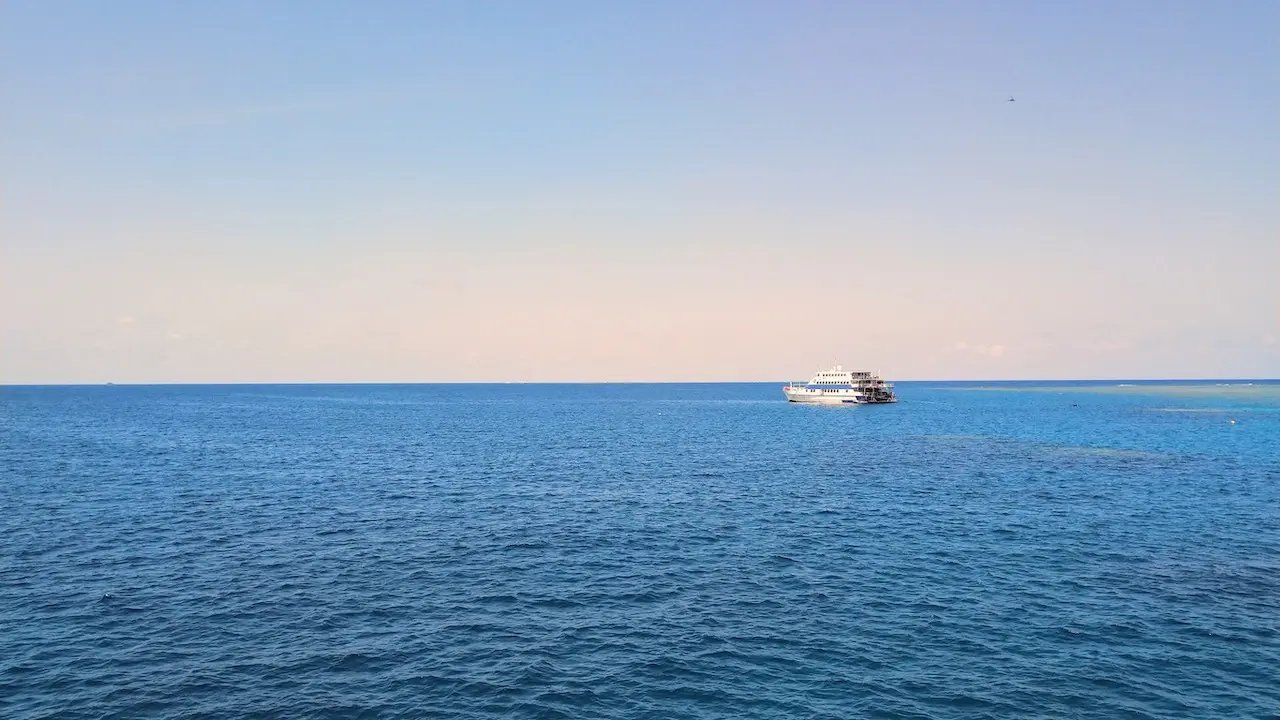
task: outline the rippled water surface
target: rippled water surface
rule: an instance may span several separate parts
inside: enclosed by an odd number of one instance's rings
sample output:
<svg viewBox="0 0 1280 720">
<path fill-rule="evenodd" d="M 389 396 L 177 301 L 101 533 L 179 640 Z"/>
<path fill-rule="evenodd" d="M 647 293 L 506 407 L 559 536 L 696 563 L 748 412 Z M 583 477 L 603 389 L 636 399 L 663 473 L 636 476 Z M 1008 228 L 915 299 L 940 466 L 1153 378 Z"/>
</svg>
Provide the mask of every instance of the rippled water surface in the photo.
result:
<svg viewBox="0 0 1280 720">
<path fill-rule="evenodd" d="M 1280 385 L 902 384 L 897 406 L 822 409 L 787 405 L 777 385 L 88 387 L 0 389 L 0 716 L 7 718 L 291 717 L 622 718 L 1270 718 L 1280 716 Z"/>
</svg>

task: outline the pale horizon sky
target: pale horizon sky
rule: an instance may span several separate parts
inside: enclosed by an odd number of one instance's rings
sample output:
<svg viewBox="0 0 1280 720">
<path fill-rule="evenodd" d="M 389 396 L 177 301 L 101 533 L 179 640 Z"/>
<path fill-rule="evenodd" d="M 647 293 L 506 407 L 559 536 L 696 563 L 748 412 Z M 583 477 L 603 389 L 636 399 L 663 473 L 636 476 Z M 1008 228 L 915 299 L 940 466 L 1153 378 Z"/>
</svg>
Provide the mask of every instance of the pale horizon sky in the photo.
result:
<svg viewBox="0 0 1280 720">
<path fill-rule="evenodd" d="M 834 361 L 896 379 L 1280 378 L 1280 2 L 676 2 L 292 3 L 12 2 L 0 10 L 3 200 L 0 206 L 0 383 L 606 381 L 777 381 L 803 378 Z"/>
</svg>

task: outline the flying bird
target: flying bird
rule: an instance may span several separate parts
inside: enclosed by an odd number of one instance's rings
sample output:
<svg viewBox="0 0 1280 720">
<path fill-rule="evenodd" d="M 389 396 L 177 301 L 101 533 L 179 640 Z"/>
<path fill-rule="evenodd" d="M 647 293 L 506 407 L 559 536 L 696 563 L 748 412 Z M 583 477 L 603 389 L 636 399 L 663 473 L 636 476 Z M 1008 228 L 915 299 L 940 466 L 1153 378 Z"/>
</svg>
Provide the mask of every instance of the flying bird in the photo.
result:
<svg viewBox="0 0 1280 720">
<path fill-rule="evenodd" d="M 1008 102 L 1015 102 L 1015 101 L 1014 97 L 1011 96 L 1008 100 Z"/>
</svg>

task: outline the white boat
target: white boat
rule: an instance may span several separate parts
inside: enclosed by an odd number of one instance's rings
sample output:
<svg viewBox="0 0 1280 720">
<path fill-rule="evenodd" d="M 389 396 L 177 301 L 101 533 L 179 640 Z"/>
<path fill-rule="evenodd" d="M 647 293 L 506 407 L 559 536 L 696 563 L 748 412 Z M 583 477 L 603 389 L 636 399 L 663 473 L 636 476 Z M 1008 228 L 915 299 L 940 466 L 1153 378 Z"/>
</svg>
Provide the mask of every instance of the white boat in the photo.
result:
<svg viewBox="0 0 1280 720">
<path fill-rule="evenodd" d="M 888 403 L 896 402 L 893 384 L 885 382 L 872 372 L 845 371 L 841 365 L 836 365 L 829 369 L 818 371 L 807 384 L 790 383 L 782 388 L 789 402 L 813 404 L 834 405 Z"/>
</svg>

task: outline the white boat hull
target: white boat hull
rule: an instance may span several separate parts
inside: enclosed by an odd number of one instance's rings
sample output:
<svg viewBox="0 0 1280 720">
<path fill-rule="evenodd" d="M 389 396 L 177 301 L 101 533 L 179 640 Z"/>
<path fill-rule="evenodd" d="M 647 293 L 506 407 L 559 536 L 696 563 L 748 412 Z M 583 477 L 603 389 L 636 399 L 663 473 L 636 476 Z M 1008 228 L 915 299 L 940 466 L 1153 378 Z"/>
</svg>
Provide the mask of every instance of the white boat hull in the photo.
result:
<svg viewBox="0 0 1280 720">
<path fill-rule="evenodd" d="M 822 391 L 815 392 L 802 389 L 783 389 L 789 402 L 822 405 L 852 405 L 861 404 L 865 402 L 861 395 L 856 393 L 842 393 Z"/>
</svg>

